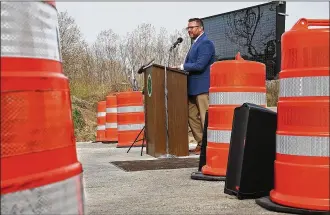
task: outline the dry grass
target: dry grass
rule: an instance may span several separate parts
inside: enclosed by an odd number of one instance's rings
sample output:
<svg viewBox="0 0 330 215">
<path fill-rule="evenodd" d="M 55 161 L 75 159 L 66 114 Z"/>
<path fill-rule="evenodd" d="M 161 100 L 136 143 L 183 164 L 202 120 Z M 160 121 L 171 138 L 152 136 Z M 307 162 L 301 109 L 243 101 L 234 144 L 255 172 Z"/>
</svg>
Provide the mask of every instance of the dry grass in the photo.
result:
<svg viewBox="0 0 330 215">
<path fill-rule="evenodd" d="M 275 107 L 277 106 L 279 90 L 279 80 L 274 80 L 270 81 L 267 81 L 266 83 L 267 93 L 266 98 L 267 96 L 267 106 L 270 107 Z"/>
<path fill-rule="evenodd" d="M 90 83 L 84 83 L 83 81 L 79 81 L 75 80 L 76 81 L 70 83 L 70 88 L 72 104 L 72 112 L 74 124 L 75 131 L 76 141 L 80 142 L 81 141 L 94 141 L 96 136 L 97 118 L 97 114 L 96 110 L 98 101 L 105 100 L 105 97 L 108 91 L 107 87 L 103 85 L 99 85 Z"/>
<path fill-rule="evenodd" d="M 114 92 L 126 91 L 130 90 L 130 86 L 126 84 L 114 84 L 110 85 L 104 84 L 95 84 L 76 80 L 70 83 L 70 88 L 72 107 L 72 112 L 75 130 L 75 134 L 77 142 L 84 141 L 94 141 L 96 137 L 97 121 L 97 102 L 106 100 L 106 96 Z"/>
<path fill-rule="evenodd" d="M 85 101 L 90 104 L 96 103 L 99 101 L 105 100 L 106 95 L 111 91 L 111 87 L 104 84 L 97 84 L 87 83 L 75 81 L 76 82 L 70 83 L 70 87 L 71 95 L 75 96 L 75 97 L 80 99 L 81 101 Z"/>
<path fill-rule="evenodd" d="M 96 134 L 97 120 L 96 116 L 96 111 L 93 104 L 77 98 L 78 97 L 72 96 L 72 100 L 73 120 L 75 125 L 75 131 L 76 141 L 80 142 L 81 141 L 91 141 L 95 140 Z"/>
</svg>

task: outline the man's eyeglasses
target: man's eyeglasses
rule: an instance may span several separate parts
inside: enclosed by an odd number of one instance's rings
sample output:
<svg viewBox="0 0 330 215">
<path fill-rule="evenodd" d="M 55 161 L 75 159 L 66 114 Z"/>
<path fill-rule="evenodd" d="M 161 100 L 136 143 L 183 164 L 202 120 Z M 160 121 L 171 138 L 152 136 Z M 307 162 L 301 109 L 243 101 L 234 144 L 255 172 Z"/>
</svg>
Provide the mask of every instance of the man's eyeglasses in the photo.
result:
<svg viewBox="0 0 330 215">
<path fill-rule="evenodd" d="M 189 30 L 192 29 L 196 27 L 201 27 L 199 26 L 190 26 L 185 28 L 187 29 L 185 30 Z"/>
</svg>

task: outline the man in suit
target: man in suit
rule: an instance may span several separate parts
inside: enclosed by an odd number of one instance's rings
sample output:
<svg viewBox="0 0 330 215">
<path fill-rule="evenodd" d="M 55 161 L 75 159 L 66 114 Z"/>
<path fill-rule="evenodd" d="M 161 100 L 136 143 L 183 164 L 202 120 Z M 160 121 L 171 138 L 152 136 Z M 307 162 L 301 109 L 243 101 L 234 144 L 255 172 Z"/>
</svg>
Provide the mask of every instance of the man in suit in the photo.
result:
<svg viewBox="0 0 330 215">
<path fill-rule="evenodd" d="M 188 20 L 188 27 L 186 28 L 190 37 L 194 41 L 187 55 L 184 63 L 178 69 L 184 70 L 189 72 L 188 79 L 188 83 L 189 121 L 189 125 L 192 131 L 194 137 L 198 144 L 194 151 L 196 154 L 200 154 L 201 144 L 205 119 L 205 114 L 208 109 L 209 103 L 210 72 L 210 66 L 214 63 L 215 59 L 215 49 L 214 45 L 207 37 L 204 31 L 204 28 L 202 20 L 198 18 L 192 18 Z"/>
</svg>

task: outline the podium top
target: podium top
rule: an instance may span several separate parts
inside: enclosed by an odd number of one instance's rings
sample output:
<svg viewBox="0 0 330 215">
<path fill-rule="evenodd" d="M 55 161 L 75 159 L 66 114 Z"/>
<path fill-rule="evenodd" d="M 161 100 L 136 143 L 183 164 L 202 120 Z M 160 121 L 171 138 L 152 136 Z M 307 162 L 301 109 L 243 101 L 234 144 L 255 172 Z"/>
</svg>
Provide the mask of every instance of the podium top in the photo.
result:
<svg viewBox="0 0 330 215">
<path fill-rule="evenodd" d="M 190 72 L 179 70 L 174 68 L 168 67 L 166 67 L 166 70 L 169 71 L 179 73 L 184 75 L 188 75 L 189 73 Z M 144 66 L 143 72 L 147 69 L 153 66 L 154 67 L 158 67 L 156 68 L 164 69 L 165 71 L 165 67 L 161 65 L 157 64 L 151 64 L 147 66 L 145 68 Z"/>
</svg>

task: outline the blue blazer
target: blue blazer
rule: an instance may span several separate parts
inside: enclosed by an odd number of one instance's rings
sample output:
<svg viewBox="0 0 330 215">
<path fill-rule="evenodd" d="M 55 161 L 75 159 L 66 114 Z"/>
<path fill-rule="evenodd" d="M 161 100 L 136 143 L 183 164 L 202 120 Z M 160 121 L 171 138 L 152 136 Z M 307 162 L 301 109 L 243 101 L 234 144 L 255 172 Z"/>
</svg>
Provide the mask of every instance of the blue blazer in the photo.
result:
<svg viewBox="0 0 330 215">
<path fill-rule="evenodd" d="M 210 67 L 215 61 L 215 48 L 213 43 L 209 40 L 204 32 L 192 46 L 189 51 L 186 57 L 185 62 L 183 65 L 184 70 L 189 72 L 187 83 L 188 85 L 188 95 L 198 95 L 204 93 L 208 93 L 210 86 Z"/>
</svg>

